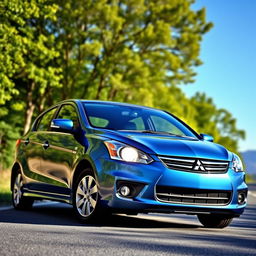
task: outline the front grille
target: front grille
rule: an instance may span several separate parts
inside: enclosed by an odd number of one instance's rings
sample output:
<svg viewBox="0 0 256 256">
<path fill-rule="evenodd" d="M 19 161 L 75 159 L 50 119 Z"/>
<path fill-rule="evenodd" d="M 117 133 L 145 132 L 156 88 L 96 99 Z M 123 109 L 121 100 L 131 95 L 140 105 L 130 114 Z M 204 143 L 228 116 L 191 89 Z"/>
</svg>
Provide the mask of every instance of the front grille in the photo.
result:
<svg viewBox="0 0 256 256">
<path fill-rule="evenodd" d="M 170 169 L 172 169 L 182 171 L 192 172 L 201 173 L 224 173 L 227 171 L 229 163 L 228 161 L 214 160 L 205 159 L 197 158 L 174 157 L 168 156 L 159 156 L 160 160 Z"/>
<path fill-rule="evenodd" d="M 232 193 L 230 192 L 232 191 L 220 190 L 214 190 L 196 189 L 177 187 L 160 186 L 156 186 L 156 196 L 157 200 L 168 203 L 188 204 L 205 205 L 226 205 L 230 202 Z"/>
</svg>

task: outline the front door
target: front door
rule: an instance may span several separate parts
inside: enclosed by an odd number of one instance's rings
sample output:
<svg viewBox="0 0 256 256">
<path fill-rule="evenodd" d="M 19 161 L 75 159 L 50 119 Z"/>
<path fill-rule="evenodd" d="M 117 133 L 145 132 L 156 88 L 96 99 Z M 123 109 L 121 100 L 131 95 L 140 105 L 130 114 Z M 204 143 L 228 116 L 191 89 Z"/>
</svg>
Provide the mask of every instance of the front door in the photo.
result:
<svg viewBox="0 0 256 256">
<path fill-rule="evenodd" d="M 59 130 L 55 128 L 50 128 L 45 137 L 46 141 L 44 142 L 46 143 L 43 156 L 41 163 L 41 167 L 42 171 L 45 175 L 51 179 L 51 188 L 53 193 L 62 194 L 70 194 L 71 180 L 71 175 L 73 168 L 77 156 L 76 152 L 82 148 L 81 144 L 77 141 L 75 133 L 68 133 L 64 131 Z M 56 117 L 58 119 L 69 119 L 73 121 L 74 125 L 74 130 L 79 130 L 80 126 L 78 119 L 78 115 L 74 106 L 70 104 L 65 104 L 61 106 L 61 107 Z"/>
</svg>

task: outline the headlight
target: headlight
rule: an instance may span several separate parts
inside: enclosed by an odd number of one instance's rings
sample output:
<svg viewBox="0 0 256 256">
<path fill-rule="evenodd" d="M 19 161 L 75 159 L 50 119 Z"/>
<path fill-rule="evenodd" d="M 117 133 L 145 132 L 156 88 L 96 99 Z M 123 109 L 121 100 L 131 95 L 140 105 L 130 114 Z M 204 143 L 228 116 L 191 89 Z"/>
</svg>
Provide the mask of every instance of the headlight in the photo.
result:
<svg viewBox="0 0 256 256">
<path fill-rule="evenodd" d="M 244 171 L 242 162 L 238 156 L 234 154 L 233 153 L 232 168 L 235 172 L 242 172 Z"/>
<path fill-rule="evenodd" d="M 152 158 L 145 153 L 135 148 L 119 142 L 113 141 L 104 141 L 105 144 L 107 148 L 111 159 L 119 160 L 129 162 L 133 162 L 147 164 L 151 163 L 153 160 Z"/>
</svg>

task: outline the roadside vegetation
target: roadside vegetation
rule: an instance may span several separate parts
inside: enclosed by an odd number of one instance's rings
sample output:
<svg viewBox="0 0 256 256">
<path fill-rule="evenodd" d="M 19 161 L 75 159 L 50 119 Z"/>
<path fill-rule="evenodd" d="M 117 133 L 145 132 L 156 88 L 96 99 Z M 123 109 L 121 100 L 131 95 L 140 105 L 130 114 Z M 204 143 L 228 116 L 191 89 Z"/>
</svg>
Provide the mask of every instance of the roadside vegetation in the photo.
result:
<svg viewBox="0 0 256 256">
<path fill-rule="evenodd" d="M 9 204 L 11 203 L 11 199 L 10 182 L 10 170 L 3 170 L 1 171 L 0 172 L 0 205 L 3 204 Z"/>
<path fill-rule="evenodd" d="M 246 183 L 251 184 L 256 182 L 256 178 L 255 180 L 256 177 L 252 175 L 246 174 Z"/>
</svg>

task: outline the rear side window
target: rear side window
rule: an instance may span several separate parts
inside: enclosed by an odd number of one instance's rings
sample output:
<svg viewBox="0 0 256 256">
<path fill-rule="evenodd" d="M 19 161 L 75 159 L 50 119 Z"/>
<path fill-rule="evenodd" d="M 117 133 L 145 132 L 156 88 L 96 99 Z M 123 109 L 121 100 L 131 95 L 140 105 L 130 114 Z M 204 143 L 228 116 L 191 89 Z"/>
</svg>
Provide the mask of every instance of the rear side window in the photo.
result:
<svg viewBox="0 0 256 256">
<path fill-rule="evenodd" d="M 56 107 L 52 109 L 47 112 L 41 117 L 36 126 L 36 130 L 39 131 L 47 131 L 49 129 L 50 123 L 52 119 L 54 114 L 56 111 L 57 107 Z"/>
</svg>

